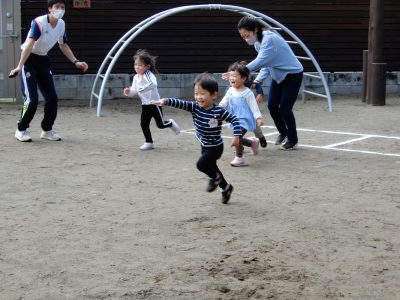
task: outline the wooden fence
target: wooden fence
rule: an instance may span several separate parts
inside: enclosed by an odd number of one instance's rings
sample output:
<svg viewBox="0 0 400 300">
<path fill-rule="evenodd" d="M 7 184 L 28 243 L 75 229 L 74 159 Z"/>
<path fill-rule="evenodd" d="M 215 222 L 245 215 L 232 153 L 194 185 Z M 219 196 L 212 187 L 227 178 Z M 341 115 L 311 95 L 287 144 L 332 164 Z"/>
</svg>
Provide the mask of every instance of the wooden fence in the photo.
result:
<svg viewBox="0 0 400 300">
<path fill-rule="evenodd" d="M 153 25 L 135 39 L 125 51 L 113 69 L 113 73 L 133 73 L 132 56 L 137 48 L 144 48 L 154 55 L 158 56 L 158 68 L 161 73 L 196 73 L 205 71 L 222 72 L 233 62 L 239 60 L 251 60 L 257 53 L 241 39 L 236 30 L 236 25 L 241 15 L 223 11 L 198 11 L 183 13 L 166 18 Z M 323 71 L 329 72 L 358 71 L 362 70 L 362 54 L 368 43 L 369 0 L 307 0 L 229 1 L 221 0 L 216 3 L 241 6 L 261 12 L 279 21 L 301 38 L 317 59 Z M 87 61 L 90 66 L 90 73 L 96 73 L 105 56 L 120 37 L 136 24 L 158 12 L 178 6 L 200 4 L 197 0 L 186 1 L 154 0 L 137 1 L 125 0 L 92 0 L 90 8 L 73 8 L 72 1 L 67 1 L 67 10 L 64 18 L 70 40 L 69 44 L 78 58 Z M 389 71 L 400 71 L 400 2 L 396 0 L 385 0 L 385 42 L 384 55 Z M 21 0 L 22 16 L 22 35 L 25 39 L 32 18 L 47 13 L 47 0 Z M 51 54 L 54 72 L 58 74 L 72 74 L 77 72 L 58 49 L 52 49 Z M 313 70 L 311 65 L 305 63 L 306 70 Z M 297 54 L 302 55 L 301 49 L 293 48 Z M 213 3 L 209 1 L 202 4 Z"/>
</svg>

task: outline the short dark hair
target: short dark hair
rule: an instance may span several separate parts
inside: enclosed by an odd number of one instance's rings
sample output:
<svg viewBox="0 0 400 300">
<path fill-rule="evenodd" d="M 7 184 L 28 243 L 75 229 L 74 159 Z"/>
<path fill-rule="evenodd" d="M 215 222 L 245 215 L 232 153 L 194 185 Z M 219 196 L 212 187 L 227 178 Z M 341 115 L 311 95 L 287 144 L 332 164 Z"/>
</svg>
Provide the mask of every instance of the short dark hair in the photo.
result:
<svg viewBox="0 0 400 300">
<path fill-rule="evenodd" d="M 246 80 L 249 80 L 249 76 L 250 74 L 249 70 L 246 66 L 246 62 L 242 61 L 243 62 L 236 62 L 230 65 L 228 69 L 228 71 L 237 71 L 240 75 L 242 77 L 246 78 Z"/>
<path fill-rule="evenodd" d="M 250 16 L 243 16 L 239 21 L 237 27 L 238 30 L 242 29 L 242 28 L 248 31 L 256 32 L 256 28 L 258 29 L 256 35 L 257 33 L 257 39 L 260 43 L 262 40 L 263 36 L 263 32 L 264 28 L 263 27 L 254 17 Z"/>
<path fill-rule="evenodd" d="M 213 74 L 206 72 L 199 74 L 196 78 L 194 82 L 194 85 L 198 84 L 202 88 L 210 92 L 210 94 L 213 94 L 214 92 L 218 92 L 218 83 Z"/>
<path fill-rule="evenodd" d="M 48 0 L 47 2 L 47 6 L 48 8 L 53 6 L 54 4 L 59 3 L 64 3 L 62 4 L 66 5 L 66 1 L 64 0 Z"/>
</svg>

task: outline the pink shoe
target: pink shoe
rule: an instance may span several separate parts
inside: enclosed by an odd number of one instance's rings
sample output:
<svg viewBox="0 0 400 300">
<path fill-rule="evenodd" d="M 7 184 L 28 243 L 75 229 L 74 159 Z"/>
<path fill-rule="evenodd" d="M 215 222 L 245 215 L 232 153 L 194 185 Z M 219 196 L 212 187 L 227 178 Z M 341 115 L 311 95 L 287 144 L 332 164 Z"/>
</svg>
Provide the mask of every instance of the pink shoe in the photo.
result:
<svg viewBox="0 0 400 300">
<path fill-rule="evenodd" d="M 251 148 L 252 152 L 253 155 L 257 155 L 259 150 L 260 142 L 258 138 L 252 138 Z"/>
<path fill-rule="evenodd" d="M 245 165 L 245 161 L 243 157 L 239 157 L 235 156 L 235 158 L 230 162 L 231 166 L 238 167 L 244 166 Z"/>
</svg>

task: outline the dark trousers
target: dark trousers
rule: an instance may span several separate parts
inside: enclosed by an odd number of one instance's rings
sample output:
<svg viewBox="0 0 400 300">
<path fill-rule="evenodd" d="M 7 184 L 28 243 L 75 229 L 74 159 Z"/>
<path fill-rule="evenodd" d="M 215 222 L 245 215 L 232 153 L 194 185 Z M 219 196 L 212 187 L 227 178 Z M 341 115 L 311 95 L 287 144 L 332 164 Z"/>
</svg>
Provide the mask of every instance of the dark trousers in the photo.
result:
<svg viewBox="0 0 400 300">
<path fill-rule="evenodd" d="M 35 115 L 38 104 L 38 87 L 45 100 L 44 109 L 44 115 L 41 126 L 44 131 L 52 130 L 52 127 L 57 116 L 57 112 L 58 98 L 55 89 L 52 74 L 50 68 L 50 61 L 48 56 L 42 56 L 31 54 L 30 55 L 25 63 L 20 75 L 22 91 L 24 98 L 24 102 L 20 119 L 18 123 L 18 130 L 22 131 L 27 129 Z"/>
<path fill-rule="evenodd" d="M 227 183 L 222 173 L 217 165 L 217 160 L 221 157 L 223 152 L 224 146 L 222 143 L 221 145 L 213 147 L 201 147 L 201 156 L 197 162 L 197 169 L 202 172 L 209 176 L 209 178 L 214 179 L 221 178 L 219 186 L 220 188 L 224 189 L 227 187 Z"/>
<path fill-rule="evenodd" d="M 268 98 L 268 108 L 271 116 L 279 133 L 287 138 L 291 142 L 297 143 L 298 139 L 295 118 L 292 110 L 302 83 L 303 73 L 302 72 L 294 74 L 288 74 L 284 80 L 279 84 L 273 80 L 272 81 Z"/>
<path fill-rule="evenodd" d="M 141 122 L 141 127 L 147 143 L 153 143 L 153 141 L 150 129 L 150 124 L 152 117 L 155 120 L 157 127 L 161 129 L 165 128 L 170 127 L 172 126 L 172 122 L 168 120 L 169 121 L 163 121 L 163 115 L 162 108 L 163 107 L 151 104 L 149 105 L 142 105 Z"/>
</svg>

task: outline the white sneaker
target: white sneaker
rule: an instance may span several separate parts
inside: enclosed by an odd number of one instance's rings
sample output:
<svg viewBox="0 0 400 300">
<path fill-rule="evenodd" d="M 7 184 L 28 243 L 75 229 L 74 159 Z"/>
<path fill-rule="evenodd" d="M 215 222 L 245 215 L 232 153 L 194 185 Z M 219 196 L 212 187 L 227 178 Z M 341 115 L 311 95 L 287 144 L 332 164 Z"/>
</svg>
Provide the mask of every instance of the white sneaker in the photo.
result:
<svg viewBox="0 0 400 300">
<path fill-rule="evenodd" d="M 181 130 L 179 126 L 173 119 L 169 119 L 170 122 L 172 122 L 172 126 L 170 127 L 173 132 L 177 135 L 179 134 Z"/>
<path fill-rule="evenodd" d="M 60 141 L 62 139 L 60 135 L 58 135 L 55 131 L 51 130 L 49 131 L 42 131 L 40 137 L 41 139 L 45 139 L 53 141 Z"/>
<path fill-rule="evenodd" d="M 236 167 L 241 167 L 245 165 L 245 161 L 243 157 L 239 157 L 235 156 L 235 158 L 230 162 L 231 166 Z"/>
<path fill-rule="evenodd" d="M 22 142 L 31 142 L 32 140 L 31 136 L 28 130 L 20 131 L 17 129 L 15 133 L 15 138 Z"/>
<path fill-rule="evenodd" d="M 150 150 L 154 149 L 154 143 L 148 143 L 146 142 L 138 149 L 143 150 Z"/>
</svg>

